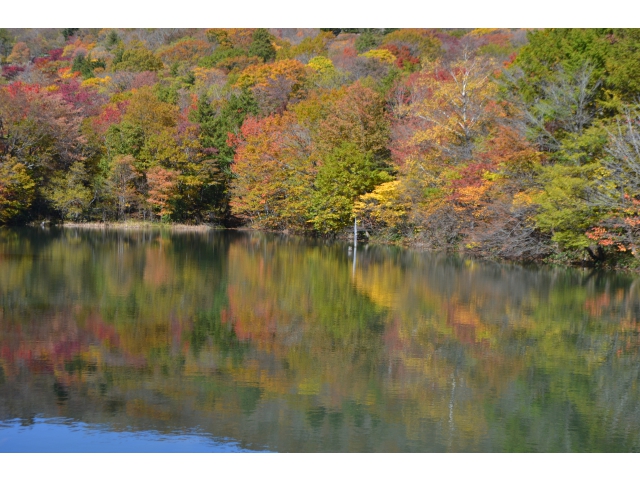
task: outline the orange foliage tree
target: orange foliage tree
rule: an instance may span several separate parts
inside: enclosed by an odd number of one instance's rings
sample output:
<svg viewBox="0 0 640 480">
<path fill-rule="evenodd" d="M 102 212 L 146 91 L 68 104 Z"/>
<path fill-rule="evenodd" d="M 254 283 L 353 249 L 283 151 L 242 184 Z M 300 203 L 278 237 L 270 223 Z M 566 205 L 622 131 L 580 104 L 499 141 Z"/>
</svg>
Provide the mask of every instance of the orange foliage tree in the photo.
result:
<svg viewBox="0 0 640 480">
<path fill-rule="evenodd" d="M 175 194 L 176 180 L 179 174 L 172 170 L 166 169 L 159 166 L 156 166 L 149 169 L 147 173 L 147 180 L 149 189 L 147 201 L 157 213 L 160 218 L 168 216 L 172 213 L 173 209 L 171 203 L 172 198 Z"/>
<path fill-rule="evenodd" d="M 236 177 L 232 189 L 231 209 L 233 213 L 266 228 L 291 229 L 297 230 L 305 228 L 308 212 L 305 206 L 314 175 L 314 164 L 310 161 L 311 141 L 308 130 L 297 124 L 295 115 L 289 112 L 259 120 L 249 117 L 243 124 L 240 135 L 235 138 L 237 148 L 232 171 Z"/>
</svg>

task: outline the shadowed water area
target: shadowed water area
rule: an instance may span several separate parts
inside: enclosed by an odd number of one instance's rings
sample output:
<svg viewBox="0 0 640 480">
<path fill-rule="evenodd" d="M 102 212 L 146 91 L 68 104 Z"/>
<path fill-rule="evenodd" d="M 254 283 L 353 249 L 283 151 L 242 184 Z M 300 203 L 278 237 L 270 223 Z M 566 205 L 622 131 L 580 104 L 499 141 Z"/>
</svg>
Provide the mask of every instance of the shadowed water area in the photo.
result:
<svg viewBox="0 0 640 480">
<path fill-rule="evenodd" d="M 243 232 L 167 232 L 156 230 L 119 231 L 36 229 L 0 229 L 0 451 L 182 451 L 371 452 L 640 451 L 640 341 L 640 280 L 635 276 L 574 269 L 501 265 L 402 249 L 359 245 L 355 257 L 348 244 Z"/>
</svg>

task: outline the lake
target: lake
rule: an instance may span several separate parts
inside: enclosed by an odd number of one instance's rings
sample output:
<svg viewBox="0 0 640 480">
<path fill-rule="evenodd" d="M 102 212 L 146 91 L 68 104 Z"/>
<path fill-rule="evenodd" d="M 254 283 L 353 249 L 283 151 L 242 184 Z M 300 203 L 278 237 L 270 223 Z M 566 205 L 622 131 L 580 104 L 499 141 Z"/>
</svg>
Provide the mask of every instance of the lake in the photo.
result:
<svg viewBox="0 0 640 480">
<path fill-rule="evenodd" d="M 250 232 L 4 228 L 0 230 L 0 452 L 640 452 L 640 276 L 578 269 L 510 265 L 390 247 L 359 245 L 355 253 L 349 244 Z"/>
</svg>

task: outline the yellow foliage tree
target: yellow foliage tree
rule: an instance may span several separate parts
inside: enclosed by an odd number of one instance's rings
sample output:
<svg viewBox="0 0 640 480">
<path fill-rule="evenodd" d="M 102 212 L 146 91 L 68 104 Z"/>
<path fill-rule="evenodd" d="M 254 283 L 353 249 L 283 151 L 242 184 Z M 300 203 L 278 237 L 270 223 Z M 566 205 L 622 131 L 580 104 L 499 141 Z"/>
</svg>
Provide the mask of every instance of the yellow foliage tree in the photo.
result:
<svg viewBox="0 0 640 480">
<path fill-rule="evenodd" d="M 356 218 L 360 219 L 364 226 L 372 229 L 389 228 L 395 229 L 400 227 L 406 219 L 410 203 L 404 197 L 401 191 L 402 187 L 399 179 L 394 181 L 386 182 L 376 186 L 372 192 L 363 195 L 354 203 L 354 213 Z"/>
<path fill-rule="evenodd" d="M 8 63 L 20 64 L 28 62 L 30 57 L 30 50 L 25 42 L 17 42 L 13 47 L 11 54 L 7 58 Z"/>
<path fill-rule="evenodd" d="M 431 69 L 423 72 L 417 84 L 421 98 L 410 105 L 399 109 L 426 122 L 425 128 L 416 132 L 412 142 L 429 145 L 442 162 L 455 164 L 470 159 L 477 139 L 487 134 L 497 117 L 501 114 L 499 106 L 495 102 L 497 87 L 492 77 L 496 67 L 492 60 L 468 57 L 460 61 L 447 65 L 437 61 Z"/>
<path fill-rule="evenodd" d="M 9 222 L 18 215 L 29 207 L 34 197 L 35 189 L 35 183 L 29 175 L 26 167 L 16 159 L 12 157 L 5 157 L 0 159 L 0 224 Z"/>
<path fill-rule="evenodd" d="M 147 138 L 152 134 L 159 133 L 165 128 L 175 126 L 178 111 L 178 107 L 167 103 L 161 102 L 154 93 L 150 87 L 144 87 L 134 91 L 123 120 L 129 122 L 134 125 L 140 126 Z"/>
<path fill-rule="evenodd" d="M 333 63 L 330 59 L 324 56 L 316 56 L 309 61 L 307 65 L 309 67 L 318 73 L 322 74 L 331 72 L 335 70 Z"/>
<path fill-rule="evenodd" d="M 374 49 L 366 52 L 360 55 L 361 57 L 370 58 L 374 58 L 379 60 L 384 63 L 392 64 L 396 61 L 396 57 L 389 50 L 385 49 Z"/>
<path fill-rule="evenodd" d="M 235 85 L 240 88 L 265 87 L 269 85 L 269 80 L 274 81 L 279 77 L 283 77 L 294 82 L 297 85 L 301 85 L 307 74 L 307 70 L 304 64 L 296 60 L 287 59 L 268 64 L 256 65 L 252 65 L 246 68 L 240 75 L 237 80 Z"/>
</svg>

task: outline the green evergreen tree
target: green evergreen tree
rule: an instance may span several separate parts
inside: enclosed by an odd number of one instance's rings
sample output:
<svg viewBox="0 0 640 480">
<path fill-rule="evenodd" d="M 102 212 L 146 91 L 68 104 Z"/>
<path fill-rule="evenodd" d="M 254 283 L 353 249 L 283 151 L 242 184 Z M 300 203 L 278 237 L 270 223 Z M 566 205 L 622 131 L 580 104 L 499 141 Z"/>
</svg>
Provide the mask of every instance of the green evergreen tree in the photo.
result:
<svg viewBox="0 0 640 480">
<path fill-rule="evenodd" d="M 115 30 L 111 30 L 107 36 L 106 39 L 105 43 L 107 48 L 110 49 L 116 46 L 120 43 L 120 39 L 116 31 Z"/>
<path fill-rule="evenodd" d="M 3 28 L 0 28 L 0 61 L 4 57 L 8 56 L 11 52 L 13 44 L 13 38 L 9 31 Z"/>
<path fill-rule="evenodd" d="M 191 120 L 200 125 L 200 142 L 210 159 L 214 160 L 218 169 L 221 173 L 222 181 L 213 190 L 211 194 L 215 197 L 215 202 L 224 217 L 229 214 L 229 189 L 232 178 L 231 167 L 235 153 L 235 147 L 228 145 L 228 138 L 230 133 L 237 134 L 245 118 L 249 115 L 258 115 L 258 105 L 250 91 L 246 90 L 238 95 L 232 95 L 219 111 L 215 110 L 205 97 L 199 98 L 196 110 L 192 113 Z"/>
<path fill-rule="evenodd" d="M 94 66 L 90 56 L 85 57 L 84 54 L 78 54 L 74 59 L 72 66 L 72 71 L 79 72 L 84 79 L 92 78 L 94 76 L 93 71 Z"/>
<path fill-rule="evenodd" d="M 79 30 L 79 28 L 65 28 L 63 29 L 62 30 L 62 34 L 65 40 L 66 41 L 67 41 L 76 34 Z"/>
<path fill-rule="evenodd" d="M 274 60 L 276 56 L 276 50 L 272 43 L 272 36 L 265 28 L 259 28 L 254 32 L 252 42 L 249 48 L 249 55 L 260 57 L 266 62 Z"/>
<path fill-rule="evenodd" d="M 358 36 L 355 43 L 355 47 L 358 53 L 363 53 L 378 46 L 381 41 L 381 37 L 371 32 L 367 31 Z"/>
</svg>

